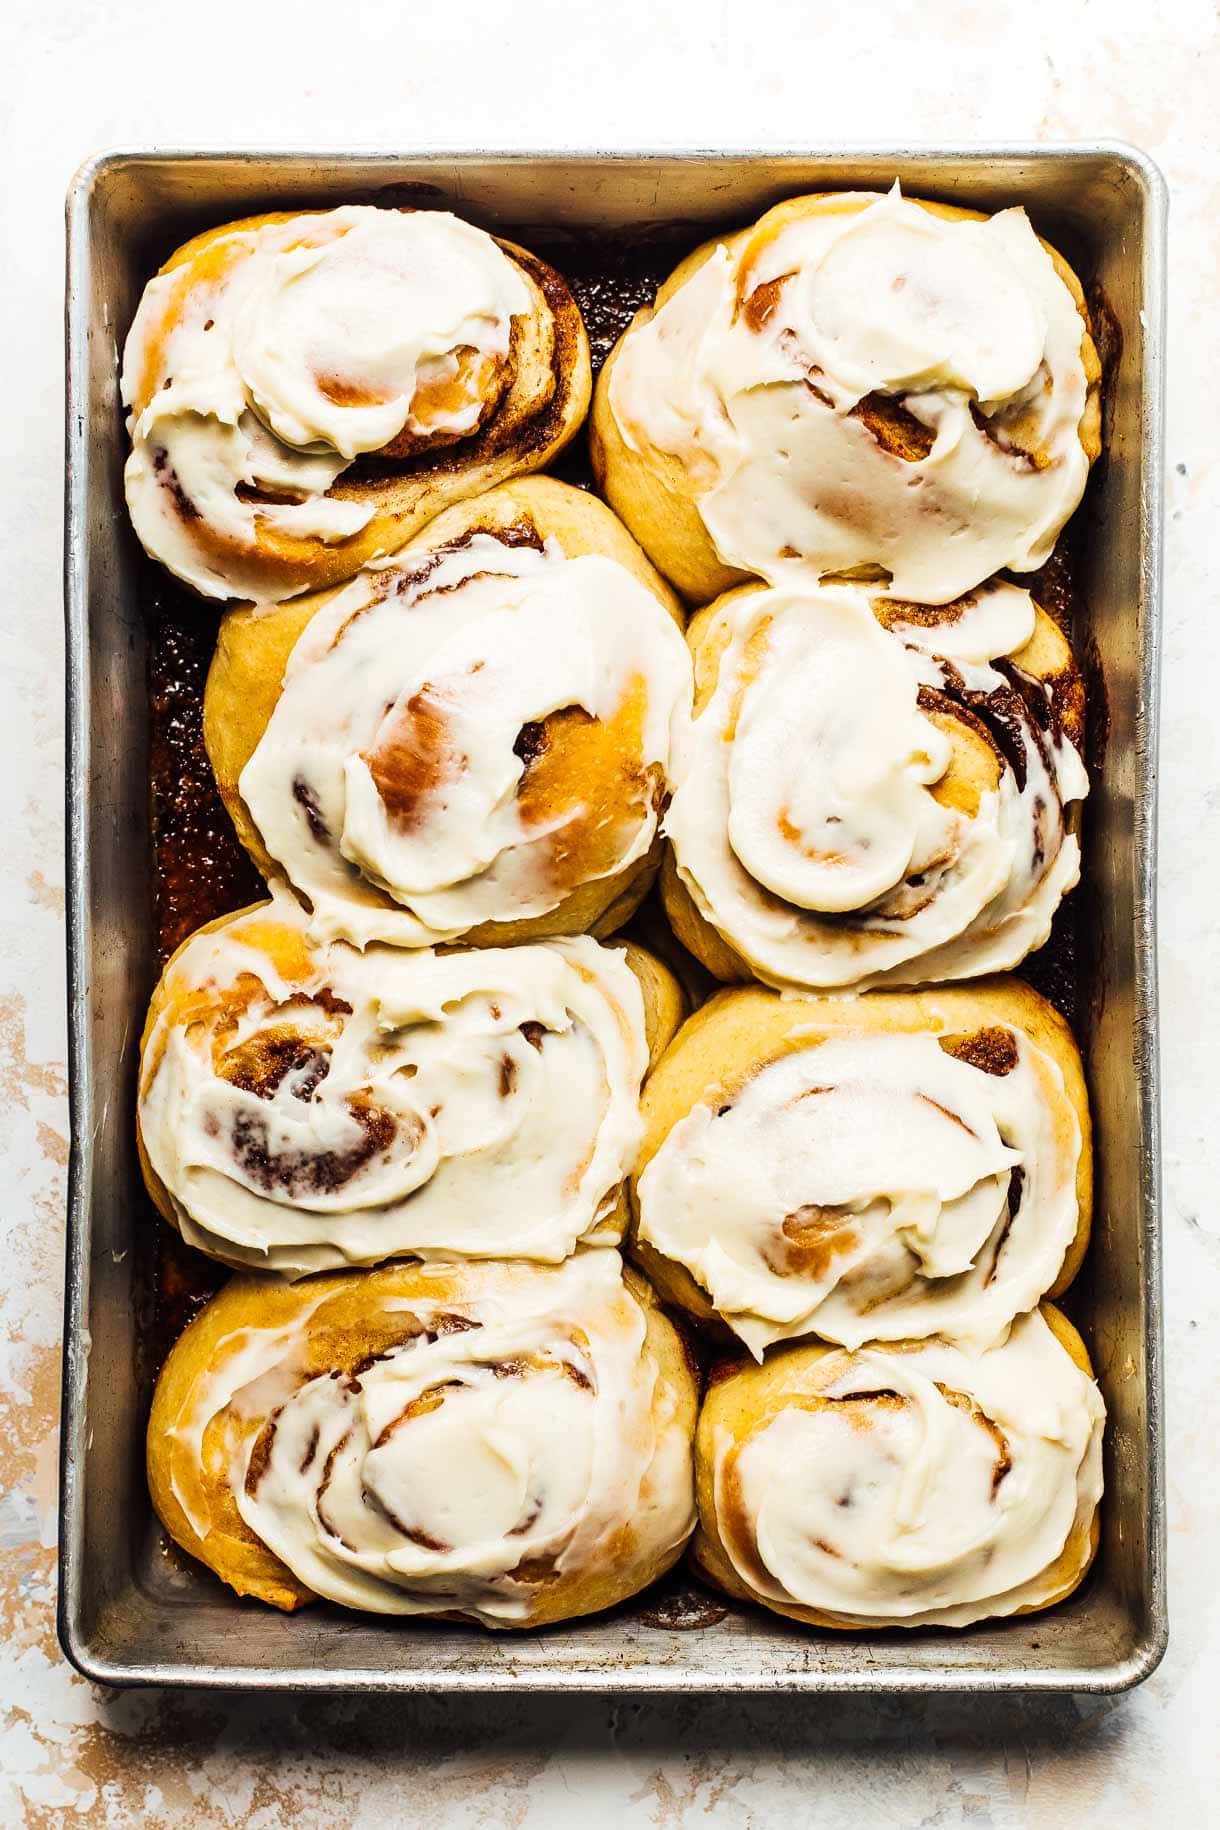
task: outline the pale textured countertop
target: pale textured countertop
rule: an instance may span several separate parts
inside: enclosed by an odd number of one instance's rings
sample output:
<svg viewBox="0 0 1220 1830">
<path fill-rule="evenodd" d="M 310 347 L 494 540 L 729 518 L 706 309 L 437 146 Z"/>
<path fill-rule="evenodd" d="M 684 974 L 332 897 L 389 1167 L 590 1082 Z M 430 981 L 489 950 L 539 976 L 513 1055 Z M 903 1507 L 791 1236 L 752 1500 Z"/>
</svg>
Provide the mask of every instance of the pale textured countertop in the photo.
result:
<svg viewBox="0 0 1220 1830">
<path fill-rule="evenodd" d="M 5 455 L 1 513 L 6 640 L 0 687 L 6 869 L 0 894 L 0 1133 L 4 1252 L 0 1282 L 0 1823 L 443 1829 L 610 1830 L 639 1826 L 1116 1826 L 1207 1822 L 1220 1782 L 1220 1583 L 1217 1330 L 1220 1326 L 1219 942 L 1213 897 L 1220 881 L 1220 726 L 1208 667 L 1217 650 L 1220 483 L 1213 404 L 1220 365 L 1220 26 L 1211 0 L 1170 0 L 1160 10 L 1122 0 L 1026 0 L 1021 4 L 695 0 L 369 0 L 354 6 L 215 0 L 206 8 L 11 0 L 0 30 L 5 87 Z M 67 1126 L 64 1061 L 60 552 L 62 196 L 73 168 L 106 145 L 615 146 L 1094 138 L 1130 138 L 1159 161 L 1172 189 L 1167 580 L 1162 760 L 1161 972 L 1164 1013 L 1171 1646 L 1163 1667 L 1137 1694 L 1111 1702 L 647 1702 L 266 1702 L 94 1691 L 61 1660 L 53 1625 L 57 1365 Z"/>
</svg>

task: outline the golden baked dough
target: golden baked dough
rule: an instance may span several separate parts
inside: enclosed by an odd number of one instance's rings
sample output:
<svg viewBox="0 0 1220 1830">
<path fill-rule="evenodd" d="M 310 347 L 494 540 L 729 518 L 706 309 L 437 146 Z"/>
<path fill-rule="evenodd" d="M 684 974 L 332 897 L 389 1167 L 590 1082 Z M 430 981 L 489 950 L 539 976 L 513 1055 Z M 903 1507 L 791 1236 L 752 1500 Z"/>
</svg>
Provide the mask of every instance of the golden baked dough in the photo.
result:
<svg viewBox="0 0 1220 1830">
<path fill-rule="evenodd" d="M 125 353 L 123 385 L 134 443 L 127 474 L 129 506 L 145 547 L 206 597 L 279 600 L 349 578 L 368 560 L 397 549 L 447 507 L 550 462 L 579 429 L 590 401 L 590 363 L 584 324 L 564 280 L 536 256 L 444 213 L 349 206 L 331 211 L 259 215 L 206 231 L 177 250 L 146 290 Z"/>
<path fill-rule="evenodd" d="M 603 946 L 583 936 L 509 949 L 425 951 L 313 941 L 301 906 L 283 891 L 274 899 L 210 923 L 176 950 L 153 995 L 141 1047 L 136 1137 L 146 1183 L 158 1210 L 192 1245 L 229 1264 L 293 1276 L 410 1256 L 560 1260 L 582 1242 L 619 1243 L 628 1217 L 623 1181 L 638 1148 L 641 1081 L 682 1022 L 684 995 L 669 969 L 636 943 Z"/>
<path fill-rule="evenodd" d="M 625 937 L 637 942 L 661 960 L 674 975 L 682 989 L 686 1013 L 698 1009 L 719 987 L 712 974 L 678 939 L 666 913 L 661 894 L 646 897 L 625 931 Z"/>
<path fill-rule="evenodd" d="M 691 1446 L 697 1403 L 696 1379 L 680 1337 L 645 1284 L 610 1251 L 592 1248 L 554 1269 L 502 1264 L 392 1266 L 378 1271 L 323 1276 L 292 1285 L 245 1275 L 233 1279 L 179 1338 L 158 1380 L 148 1430 L 148 1474 L 154 1505 L 171 1538 L 238 1591 L 290 1611 L 318 1596 L 377 1613 L 455 1617 L 497 1628 L 534 1627 L 608 1608 L 651 1583 L 677 1560 L 693 1525 Z"/>
<path fill-rule="evenodd" d="M 1091 1124 L 1082 1063 L 1067 1024 L 1036 991 L 1011 978 L 971 986 L 843 999 L 785 996 L 758 987 L 724 990 L 688 1019 L 644 1089 L 645 1132 L 632 1181 L 632 1252 L 664 1299 L 684 1310 L 723 1342 L 734 1333 L 758 1355 L 778 1340 L 815 1335 L 847 1344 L 939 1334 L 983 1346 L 999 1338 L 1018 1314 L 1069 1287 L 1088 1247 L 1092 1202 Z"/>
<path fill-rule="evenodd" d="M 979 1620 L 1035 1612 L 1066 1599 L 1085 1577 L 1098 1545 L 1103 1407 L 1084 1344 L 1066 1318 L 1049 1304 L 1019 1319 L 1007 1340 L 977 1358 L 939 1341 L 871 1344 L 856 1354 L 821 1344 L 780 1349 L 762 1364 L 728 1364 L 714 1375 L 699 1418 L 696 1454 L 699 1527 L 691 1555 L 699 1574 L 729 1595 L 816 1627 L 853 1630 L 936 1625 L 962 1627 Z"/>
<path fill-rule="evenodd" d="M 1046 940 L 1055 910 L 1079 876 L 1079 803 L 1086 793 L 1084 684 L 1066 636 L 1029 591 L 997 579 L 946 606 L 928 607 L 897 601 L 857 582 L 798 587 L 741 585 L 695 614 L 687 630 L 695 674 L 695 717 L 674 781 L 661 886 L 669 921 L 681 943 L 723 982 L 758 978 L 781 987 L 820 989 L 935 982 L 1009 969 Z"/>
<path fill-rule="evenodd" d="M 685 259 L 620 339 L 597 380 L 590 426 L 591 451 L 602 491 L 654 561 L 692 603 L 702 604 L 752 575 L 771 577 L 795 564 L 814 579 L 834 572 L 876 578 L 895 571 L 901 595 L 940 603 L 1007 565 L 1024 571 L 1046 559 L 1055 534 L 1076 506 L 1087 469 L 1100 450 L 1100 368 L 1080 281 L 1058 251 L 1033 237 L 1020 210 L 994 218 L 957 207 L 872 193 L 841 192 L 791 198 L 736 235 L 712 239 Z M 814 299 L 802 285 L 833 244 L 848 246 L 866 211 L 898 245 L 872 269 L 844 268 L 841 296 Z M 991 498 L 973 481 L 980 463 L 990 470 L 1000 527 L 978 545 L 977 565 L 946 544 L 968 545 Z M 638 377 L 619 372 L 641 356 L 641 334 L 677 299 L 682 316 L 667 315 L 664 347 L 652 346 Z M 977 235 L 964 250 L 942 225 L 976 225 L 1001 245 L 981 253 Z M 902 581 L 918 546 L 927 548 L 919 590 Z M 827 374 L 826 346 L 849 349 L 842 377 Z M 701 338 L 735 331 L 753 341 L 717 345 L 714 360 Z M 754 463 L 758 472 L 726 506 L 722 492 Z M 790 500 L 781 496 L 789 461 L 800 479 Z M 956 414 L 929 463 L 936 428 Z M 946 457 L 963 465 L 962 478 L 945 475 Z M 1073 311 L 1079 316 L 1076 337 L 1065 334 Z M 949 491 L 922 507 L 925 491 Z M 993 461 L 1002 453 L 1012 478 Z M 884 310 L 906 311 L 894 324 Z"/>
<path fill-rule="evenodd" d="M 453 940 L 484 946 L 582 931 L 605 936 L 625 923 L 654 878 L 660 853 L 656 831 L 665 796 L 671 725 L 689 705 L 689 661 L 682 652 L 679 603 L 608 508 L 587 493 L 543 477 L 505 486 L 445 513 L 383 569 L 364 573 L 343 591 L 299 599 L 271 610 L 236 608 L 224 617 L 204 699 L 204 734 L 218 786 L 242 841 L 265 876 L 285 875 L 311 902 L 327 902 L 333 930 L 366 939 L 390 909 L 404 945 Z M 363 864 L 319 857 L 317 805 L 302 806 L 302 776 L 323 767 L 321 719 L 333 719 L 331 798 L 341 827 L 351 804 L 341 765 L 358 768 L 367 803 Z M 304 708 L 292 732 L 302 760 L 263 787 L 263 805 L 284 836 L 279 857 L 248 805 L 249 765 L 268 761 L 290 656 L 292 685 Z M 388 891 L 394 858 L 410 842 L 416 878 L 435 877 L 445 894 Z M 330 682 L 354 633 L 366 645 L 364 671 Z M 437 842 L 463 851 L 447 881 L 436 862 Z M 447 807 L 472 781 L 479 799 Z M 525 898 L 536 911 L 518 919 L 507 913 Z M 455 630 L 468 604 L 469 642 Z M 304 853 L 313 876 L 282 853 Z M 602 666 L 591 669 L 587 655 L 598 643 Z M 362 690 L 376 702 L 348 710 Z M 413 941 L 400 912 L 417 916 Z"/>
</svg>

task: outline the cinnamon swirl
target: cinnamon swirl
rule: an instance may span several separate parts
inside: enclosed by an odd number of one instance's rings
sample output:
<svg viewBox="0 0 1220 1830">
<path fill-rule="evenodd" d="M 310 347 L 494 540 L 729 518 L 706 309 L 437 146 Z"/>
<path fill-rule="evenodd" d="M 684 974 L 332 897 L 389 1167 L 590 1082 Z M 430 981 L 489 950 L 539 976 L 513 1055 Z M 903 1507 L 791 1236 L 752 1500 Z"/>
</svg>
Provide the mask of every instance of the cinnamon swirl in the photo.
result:
<svg viewBox="0 0 1220 1830">
<path fill-rule="evenodd" d="M 284 877 L 312 909 L 315 931 L 364 943 L 391 930 L 397 944 L 425 946 L 461 938 L 478 945 L 570 932 L 612 933 L 638 904 L 655 873 L 674 734 L 690 708 L 690 660 L 678 629 L 676 601 L 608 509 L 582 491 L 545 479 L 530 479 L 450 511 L 393 560 L 365 571 L 341 592 L 272 609 L 232 610 L 224 620 L 205 698 L 204 731 L 218 785 L 244 843 L 266 875 Z"/>
<path fill-rule="evenodd" d="M 991 216 L 901 197 L 896 184 L 890 194 L 838 193 L 796 198 L 769 211 L 754 227 L 692 253 L 625 333 L 598 381 L 591 444 L 603 492 L 658 566 L 695 602 L 704 602 L 749 575 L 808 583 L 843 573 L 888 583 L 898 597 L 948 603 L 1004 567 L 1026 573 L 1043 564 L 1078 502 L 1100 445 L 1099 362 L 1079 281 L 1060 255 L 1037 237 L 1020 207 Z"/>
<path fill-rule="evenodd" d="M 499 241 L 449 213 L 348 206 L 325 212 L 258 216 L 208 231 L 180 248 L 145 290 L 127 341 L 121 382 L 132 444 L 125 475 L 128 507 L 146 551 L 205 597 L 279 600 L 350 577 L 365 561 L 394 550 L 449 505 L 547 463 L 575 433 L 587 409 L 590 381 L 587 339 L 576 307 L 560 276 L 521 248 Z"/>
<path fill-rule="evenodd" d="M 638 947 L 611 948 L 582 936 L 514 948 L 444 953 L 313 941 L 298 903 L 283 891 L 271 901 L 213 923 L 189 939 L 168 964 L 151 1004 L 142 1048 L 137 1134 L 147 1183 L 156 1205 L 189 1243 L 230 1264 L 296 1275 L 401 1256 L 562 1259 L 584 1240 L 618 1241 L 627 1212 L 620 1187 L 639 1143 L 639 1089 L 651 1058 L 670 1040 L 681 1014 L 681 994 L 668 970 Z"/>
<path fill-rule="evenodd" d="M 616 1252 L 592 1248 L 554 1269 L 494 1263 L 393 1266 L 379 1271 L 325 1276 L 294 1285 L 246 1276 L 232 1280 L 178 1340 L 159 1378 L 148 1429 L 148 1472 L 154 1503 L 170 1537 L 239 1592 L 290 1611 L 319 1596 L 372 1614 L 453 1616 L 492 1628 L 529 1628 L 607 1608 L 645 1587 L 677 1560 L 694 1524 L 691 1449 L 698 1389 L 679 1336 L 641 1279 L 623 1271 Z"/>
<path fill-rule="evenodd" d="M 812 1625 L 835 1628 L 950 1626 L 1036 1611 L 1066 1598 L 1084 1578 L 1098 1544 L 1104 1408 L 1083 1343 L 1064 1317 L 1050 1305 L 1019 1318 L 1005 1340 L 977 1356 L 939 1340 L 865 1345 L 855 1352 L 824 1346 L 793 1347 L 715 1378 L 704 1404 L 697 1434 L 697 1485 L 700 1525 L 693 1553 L 699 1572 L 727 1593 Z"/>
<path fill-rule="evenodd" d="M 695 717 L 677 769 L 666 826 L 674 857 L 662 876 L 667 912 L 681 941 L 721 980 L 756 976 L 779 987 L 860 989 L 880 983 L 928 983 L 1009 969 L 1046 940 L 1059 901 L 1079 880 L 1078 804 L 1085 795 L 1083 683 L 1065 636 L 1023 587 L 995 580 L 944 607 L 908 605 L 858 584 L 737 588 L 695 616 L 688 632 L 696 673 Z"/>
<path fill-rule="evenodd" d="M 941 1335 L 980 1350 L 1002 1336 L 1017 1315 L 1067 1288 L 1087 1248 L 1092 1188 L 1089 1112 L 1081 1059 L 1065 1022 L 1034 990 L 1014 980 L 993 980 L 975 986 L 914 993 L 879 992 L 853 999 L 781 996 L 757 987 L 723 992 L 686 1022 L 644 1090 L 645 1133 L 633 1183 L 633 1250 L 661 1295 L 706 1323 L 723 1323 L 758 1357 L 777 1341 L 815 1334 L 843 1345 Z"/>
</svg>

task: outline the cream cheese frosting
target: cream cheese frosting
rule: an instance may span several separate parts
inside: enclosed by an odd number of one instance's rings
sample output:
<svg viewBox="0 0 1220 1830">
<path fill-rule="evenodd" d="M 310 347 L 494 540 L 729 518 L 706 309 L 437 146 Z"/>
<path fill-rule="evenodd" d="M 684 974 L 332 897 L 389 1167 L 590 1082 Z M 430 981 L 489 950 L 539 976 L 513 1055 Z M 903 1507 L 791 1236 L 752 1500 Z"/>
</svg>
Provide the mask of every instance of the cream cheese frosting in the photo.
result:
<svg viewBox="0 0 1220 1830">
<path fill-rule="evenodd" d="M 721 1316 L 758 1358 L 777 1340 L 812 1334 L 847 1345 L 939 1334 L 982 1348 L 993 1342 L 1053 1285 L 1079 1225 L 1076 1179 L 1082 1137 L 1057 1064 L 1020 1032 L 1006 1028 L 1003 1072 L 989 1072 L 945 1050 L 931 1033 L 863 1033 L 819 1039 L 761 1068 L 730 1104 L 715 1111 L 702 1102 L 674 1125 L 638 1180 L 639 1237 L 691 1272 Z"/>
<path fill-rule="evenodd" d="M 382 450 L 405 431 L 442 444 L 472 432 L 485 405 L 485 378 L 508 358 L 513 319 L 531 310 L 531 294 L 519 270 L 488 234 L 446 212 L 347 207 L 233 230 L 188 264 L 160 273 L 144 291 L 125 349 L 122 388 L 133 443 L 124 478 L 131 519 L 144 547 L 202 595 L 222 598 L 267 591 L 265 575 L 246 562 L 264 536 L 337 543 L 361 531 L 375 512 L 369 502 L 333 499 L 326 493 L 357 456 Z"/>
<path fill-rule="evenodd" d="M 1056 715 L 1054 686 L 1021 671 L 1019 656 L 1035 628 L 1034 602 L 1020 586 L 994 581 L 932 621 L 906 620 L 894 605 L 889 629 L 875 615 L 875 593 L 860 585 L 780 586 L 731 594 L 714 616 L 703 642 L 719 656 L 716 684 L 684 742 L 665 825 L 680 876 L 700 912 L 765 981 L 779 986 L 835 988 L 962 978 L 1009 968 L 1046 939 L 1055 909 L 1079 876 L 1079 844 L 1066 825 L 1066 809 L 1088 792 L 1084 764 Z M 972 813 L 938 789 L 949 780 L 955 744 L 945 723 L 974 748 L 982 737 L 995 782 L 984 786 Z"/>
<path fill-rule="evenodd" d="M 583 936 L 514 948 L 448 953 L 308 943 L 300 907 L 284 892 L 270 904 L 193 938 L 169 968 L 162 1007 L 145 1041 L 139 1107 L 142 1142 L 186 1241 L 227 1262 L 294 1275 L 408 1255 L 562 1259 L 582 1240 L 604 1235 L 640 1138 L 638 1095 L 648 1060 L 641 989 L 623 954 Z"/>
<path fill-rule="evenodd" d="M 692 497 L 722 562 L 769 579 L 812 578 L 863 568 L 890 579 L 894 594 L 927 603 L 948 603 L 1003 567 L 1024 573 L 1043 564 L 1083 492 L 1090 463 L 1080 435 L 1091 383 L 1082 352 L 1084 325 L 1072 294 L 1019 207 L 982 220 L 945 219 L 903 198 L 896 185 L 886 197 L 798 216 L 728 247 L 722 244 L 620 347 L 609 383 L 609 406 L 626 445 L 658 467 L 670 486 Z"/>
<path fill-rule="evenodd" d="M 349 1375 L 302 1371 L 307 1331 L 326 1320 L 315 1303 L 295 1329 L 250 1329 L 218 1346 L 215 1372 L 194 1389 L 171 1433 L 197 1455 L 210 1420 L 228 1407 L 258 1425 L 236 1433 L 230 1484 L 242 1519 L 310 1590 L 348 1607 L 394 1616 L 457 1610 L 495 1628 L 526 1621 L 540 1579 L 577 1575 L 616 1555 L 625 1535 L 668 1552 L 683 1543 L 694 1522 L 690 1440 L 647 1342 L 644 1311 L 624 1283 L 616 1252 L 591 1248 L 553 1270 L 497 1264 L 467 1266 L 455 1288 L 452 1266 L 436 1266 L 437 1296 L 416 1298 L 384 1297 L 375 1278 L 367 1286 L 374 1321 L 387 1308 L 401 1341 Z"/>
<path fill-rule="evenodd" d="M 397 944 L 424 946 L 457 938 L 483 922 L 520 920 L 550 912 L 581 884 L 614 876 L 645 856 L 655 841 L 675 730 L 689 711 L 692 669 L 683 636 L 657 599 L 619 563 L 597 554 L 566 558 L 554 540 L 541 546 L 478 532 L 460 545 L 400 557 L 363 573 L 313 617 L 294 648 L 272 719 L 240 777 L 240 793 L 270 854 L 313 908 L 315 931 L 365 944 L 391 928 Z M 578 778 L 558 765 L 546 792 L 530 793 L 530 752 L 546 750 L 551 717 L 573 719 L 603 740 Z"/>
<path fill-rule="evenodd" d="M 1018 1319 L 1005 1341 L 976 1357 L 937 1339 L 900 1351 L 871 1345 L 854 1353 L 835 1351 L 793 1376 L 788 1403 L 740 1441 L 718 1426 L 713 1447 L 717 1524 L 725 1550 L 743 1580 L 767 1599 L 831 1614 L 856 1624 L 960 1625 L 1044 1604 L 1079 1577 L 1091 1553 L 1089 1529 L 1102 1489 L 1103 1403 L 1098 1389 L 1059 1343 L 1040 1311 Z"/>
</svg>

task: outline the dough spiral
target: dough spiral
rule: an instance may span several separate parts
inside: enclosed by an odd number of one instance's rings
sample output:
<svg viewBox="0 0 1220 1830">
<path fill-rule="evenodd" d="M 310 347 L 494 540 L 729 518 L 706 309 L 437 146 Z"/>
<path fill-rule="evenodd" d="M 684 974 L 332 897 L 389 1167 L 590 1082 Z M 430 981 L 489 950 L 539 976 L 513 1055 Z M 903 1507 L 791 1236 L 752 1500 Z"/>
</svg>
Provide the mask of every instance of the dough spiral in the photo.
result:
<svg viewBox="0 0 1220 1830">
<path fill-rule="evenodd" d="M 690 255 L 624 335 L 598 383 L 592 445 L 606 496 L 666 575 L 700 603 L 747 575 L 809 583 L 844 574 L 888 582 L 895 595 L 927 603 L 949 602 L 1005 567 L 1026 573 L 1042 565 L 1078 502 L 1100 445 L 1099 362 L 1079 281 L 1063 259 L 1037 237 L 1020 207 L 989 216 L 902 197 L 896 185 L 890 194 L 842 193 L 796 198 L 769 211 L 754 227 Z"/>
<path fill-rule="evenodd" d="M 125 346 L 122 386 L 132 444 L 124 479 L 131 520 L 145 549 L 203 597 L 279 600 L 350 577 L 366 561 L 397 548 L 446 506 L 546 463 L 578 429 L 589 400 L 589 356 L 580 315 L 562 279 L 535 257 L 447 213 L 351 205 L 324 212 L 253 217 L 207 232 L 180 248 L 145 289 Z"/>
<path fill-rule="evenodd" d="M 292 1276 L 408 1255 L 560 1260 L 588 1239 L 617 1240 L 625 1218 L 620 1186 L 639 1144 L 639 1090 L 651 1057 L 673 1034 L 682 999 L 669 973 L 639 947 L 609 948 L 583 936 L 509 949 L 434 952 L 311 941 L 300 905 L 283 891 L 273 901 L 214 923 L 191 938 L 169 964 L 152 1002 L 142 1050 L 137 1132 L 151 1194 L 187 1242 L 228 1263 Z"/>
<path fill-rule="evenodd" d="M 159 1380 L 149 1426 L 149 1477 L 155 1504 L 170 1536 L 240 1592 L 291 1610 L 318 1596 L 373 1614 L 457 1616 L 492 1628 L 529 1628 L 608 1607 L 652 1581 L 677 1559 L 694 1524 L 691 1451 L 697 1388 L 680 1340 L 640 1279 L 624 1274 L 616 1252 L 592 1248 L 555 1269 L 501 1264 L 402 1266 L 288 1284 L 237 1277 L 210 1303 L 173 1349 Z"/>
<path fill-rule="evenodd" d="M 938 1340 L 845 1349 L 799 1346 L 717 1380 L 704 1403 L 696 1442 L 700 1527 L 693 1554 L 700 1572 L 729 1592 L 815 1626 L 845 1628 L 950 1626 L 1038 1610 L 1061 1600 L 1083 1580 L 1097 1546 L 1104 1408 L 1083 1344 L 1066 1319 L 1049 1306 L 1018 1319 L 1005 1340 L 978 1357 Z"/>
<path fill-rule="evenodd" d="M 218 784 L 243 840 L 266 876 L 283 876 L 312 908 L 315 930 L 365 944 L 391 930 L 396 944 L 423 946 L 465 938 L 479 945 L 577 931 L 611 932 L 640 900 L 655 871 L 675 733 L 690 704 L 690 664 L 667 589 L 608 510 L 578 490 L 537 478 L 496 491 L 443 517 L 413 546 L 330 597 L 306 599 L 270 612 L 234 610 L 225 619 L 207 687 L 204 731 Z"/>
<path fill-rule="evenodd" d="M 972 977 L 1014 966 L 1047 938 L 1057 905 L 1080 876 L 1075 805 L 1086 795 L 1083 686 L 1068 643 L 1050 618 L 1021 587 L 998 580 L 940 609 L 897 603 L 860 585 L 738 588 L 698 614 L 688 632 L 696 666 L 696 712 L 665 823 L 674 859 L 664 878 L 667 909 L 679 938 L 722 980 L 754 975 L 779 987 L 842 989 Z"/>
<path fill-rule="evenodd" d="M 1089 1110 L 1081 1061 L 1065 1022 L 1035 992 L 1013 980 L 917 993 L 878 992 L 856 999 L 782 997 L 755 987 L 722 993 L 685 1024 L 644 1091 L 645 1134 L 634 1179 L 634 1250 L 659 1291 L 703 1322 L 724 1324 L 758 1356 L 779 1341 L 813 1335 L 855 1348 L 872 1341 L 943 1335 L 980 1350 L 1000 1339 L 1017 1315 L 1068 1287 L 1088 1244 L 1092 1188 Z"/>
</svg>

